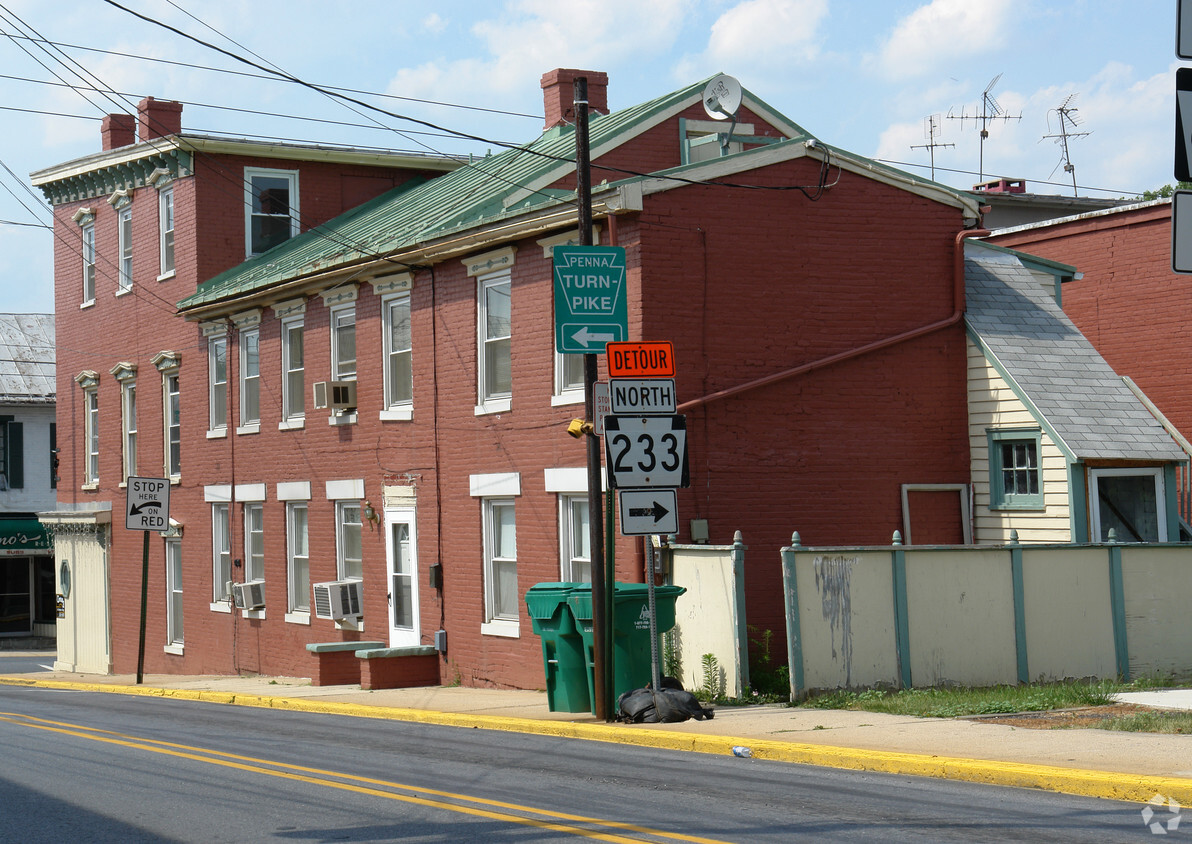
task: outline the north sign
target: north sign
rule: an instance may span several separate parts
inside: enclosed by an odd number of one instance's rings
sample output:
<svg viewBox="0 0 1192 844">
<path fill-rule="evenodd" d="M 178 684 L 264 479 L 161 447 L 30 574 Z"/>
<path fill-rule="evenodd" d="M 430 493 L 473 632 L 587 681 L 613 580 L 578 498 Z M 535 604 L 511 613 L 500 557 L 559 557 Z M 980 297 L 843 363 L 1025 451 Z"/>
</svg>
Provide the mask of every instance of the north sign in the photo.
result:
<svg viewBox="0 0 1192 844">
<path fill-rule="evenodd" d="M 622 489 L 629 488 L 687 487 L 689 483 L 685 416 L 623 416 L 611 415 L 605 421 L 606 464 L 610 488 Z"/>
<path fill-rule="evenodd" d="M 676 410 L 675 383 L 673 379 L 610 379 L 609 386 L 612 413 L 625 415 L 674 414 Z"/>
<path fill-rule="evenodd" d="M 677 503 L 677 493 L 675 489 L 633 489 L 618 491 L 621 533 L 628 536 L 639 535 L 678 534 Z"/>
<path fill-rule="evenodd" d="M 624 341 L 628 335 L 628 312 L 625 286 L 626 268 L 624 247 L 598 246 L 556 246 L 553 251 L 554 289 L 554 307 L 556 350 L 560 353 L 602 353 L 609 342 Z"/>
<path fill-rule="evenodd" d="M 127 491 L 126 528 L 130 530 L 155 531 L 166 531 L 169 527 L 169 509 L 170 481 L 166 479 L 135 477 L 128 477 L 127 482 Z"/>
</svg>

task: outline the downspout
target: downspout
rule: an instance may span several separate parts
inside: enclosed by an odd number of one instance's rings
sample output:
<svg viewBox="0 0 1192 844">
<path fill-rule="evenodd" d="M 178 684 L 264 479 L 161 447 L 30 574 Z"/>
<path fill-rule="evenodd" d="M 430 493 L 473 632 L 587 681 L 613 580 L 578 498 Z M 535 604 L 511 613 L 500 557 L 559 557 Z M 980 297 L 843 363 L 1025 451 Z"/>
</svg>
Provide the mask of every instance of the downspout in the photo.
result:
<svg viewBox="0 0 1192 844">
<path fill-rule="evenodd" d="M 843 352 L 706 395 L 679 405 L 676 412 L 683 413 L 722 399 L 728 398 L 847 360 L 865 355 L 942 329 L 957 323 L 962 319 L 965 311 L 964 258 L 964 239 L 989 236 L 991 232 L 985 229 L 969 229 L 958 232 L 954 240 L 953 279 L 954 309 L 951 315 L 942 320 Z"/>
</svg>

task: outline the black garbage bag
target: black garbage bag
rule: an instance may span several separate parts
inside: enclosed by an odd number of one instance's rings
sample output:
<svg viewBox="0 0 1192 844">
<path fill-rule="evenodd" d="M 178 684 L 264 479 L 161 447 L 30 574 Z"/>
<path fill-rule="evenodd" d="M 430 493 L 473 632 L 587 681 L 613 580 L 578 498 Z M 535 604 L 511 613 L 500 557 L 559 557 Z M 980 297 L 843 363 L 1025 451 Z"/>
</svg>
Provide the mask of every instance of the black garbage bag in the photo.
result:
<svg viewBox="0 0 1192 844">
<path fill-rule="evenodd" d="M 704 707 L 694 695 L 682 689 L 681 684 L 673 678 L 663 677 L 660 683 L 662 688 L 656 691 L 649 686 L 625 692 L 618 698 L 617 705 L 618 718 L 627 723 L 672 723 L 685 721 L 692 718 L 697 720 L 712 719 L 715 711 L 709 707 Z"/>
</svg>

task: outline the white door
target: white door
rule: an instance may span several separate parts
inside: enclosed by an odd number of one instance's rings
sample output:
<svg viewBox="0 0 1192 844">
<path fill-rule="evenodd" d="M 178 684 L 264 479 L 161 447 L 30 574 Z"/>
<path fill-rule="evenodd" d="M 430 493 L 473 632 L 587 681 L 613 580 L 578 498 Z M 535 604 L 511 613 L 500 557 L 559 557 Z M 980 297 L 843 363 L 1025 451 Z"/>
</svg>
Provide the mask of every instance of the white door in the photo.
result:
<svg viewBox="0 0 1192 844">
<path fill-rule="evenodd" d="M 389 609 L 390 647 L 418 645 L 421 639 L 419 613 L 415 515 L 414 508 L 385 509 L 385 522 L 387 534 L 388 604 Z"/>
<path fill-rule="evenodd" d="M 1118 542 L 1167 542 L 1163 470 L 1159 468 L 1090 469 L 1091 537 L 1094 542 L 1106 542 L 1111 527 Z"/>
</svg>

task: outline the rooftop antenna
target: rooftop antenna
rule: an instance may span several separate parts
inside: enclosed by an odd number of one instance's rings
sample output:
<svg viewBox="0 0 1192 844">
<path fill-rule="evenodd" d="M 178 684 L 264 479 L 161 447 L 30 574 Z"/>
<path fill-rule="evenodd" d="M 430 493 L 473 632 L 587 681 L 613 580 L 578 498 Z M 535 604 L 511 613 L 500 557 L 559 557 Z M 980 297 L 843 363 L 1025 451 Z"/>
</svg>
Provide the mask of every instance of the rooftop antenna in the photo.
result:
<svg viewBox="0 0 1192 844">
<path fill-rule="evenodd" d="M 724 74 L 720 74 L 709 81 L 705 87 L 702 96 L 703 107 L 708 116 L 716 120 L 731 119 L 728 133 L 720 133 L 721 147 L 721 155 L 727 155 L 737 120 L 738 112 L 742 102 L 743 92 L 740 84 L 734 77 Z"/>
<path fill-rule="evenodd" d="M 1003 74 L 999 73 L 989 82 L 983 93 L 980 113 L 968 116 L 963 110 L 960 116 L 949 113 L 948 118 L 962 121 L 969 120 L 980 121 L 981 125 L 980 134 L 980 152 L 979 181 L 984 182 L 983 161 L 983 153 L 984 143 L 989 135 L 987 124 L 994 120 L 1020 120 L 1022 115 L 1008 115 L 991 93 Z"/>
<path fill-rule="evenodd" d="M 1053 175 L 1061 163 L 1065 172 L 1071 173 L 1074 192 L 1074 196 L 1078 195 L 1075 168 L 1070 159 L 1068 144 L 1069 139 L 1087 136 L 1091 132 L 1077 132 L 1069 131 L 1080 125 L 1082 121 L 1076 116 L 1077 108 L 1072 105 L 1078 94 L 1074 93 L 1068 95 L 1058 107 L 1048 112 L 1048 128 L 1051 129 L 1051 113 L 1058 115 L 1059 125 L 1057 133 L 1045 135 L 1039 140 L 1052 139 L 1062 147 L 1061 161 L 1051 173 Z"/>
<path fill-rule="evenodd" d="M 941 117 L 938 113 L 924 117 L 924 136 L 928 143 L 921 145 L 911 145 L 911 150 L 925 148 L 929 150 L 931 165 L 931 179 L 935 181 L 934 148 L 950 148 L 956 146 L 951 143 L 936 143 L 935 138 L 939 136 L 941 127 Z"/>
</svg>

